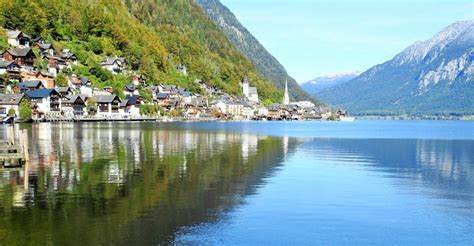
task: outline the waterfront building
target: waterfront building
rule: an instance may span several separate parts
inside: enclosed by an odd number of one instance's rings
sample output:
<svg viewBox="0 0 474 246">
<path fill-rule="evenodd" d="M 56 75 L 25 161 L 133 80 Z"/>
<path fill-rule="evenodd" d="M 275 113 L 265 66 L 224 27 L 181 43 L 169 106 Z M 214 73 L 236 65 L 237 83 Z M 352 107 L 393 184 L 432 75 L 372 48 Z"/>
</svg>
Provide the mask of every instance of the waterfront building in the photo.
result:
<svg viewBox="0 0 474 246">
<path fill-rule="evenodd" d="M 15 111 L 15 115 L 19 117 L 19 107 L 20 103 L 24 100 L 29 100 L 28 97 L 23 94 L 0 94 L 0 117 L 4 117 L 3 118 L 8 116 L 8 112 L 11 108 Z"/>
<path fill-rule="evenodd" d="M 93 98 L 97 103 L 97 113 L 99 116 L 106 117 L 110 117 L 119 116 L 120 112 L 119 111 L 121 103 L 121 102 L 120 98 L 116 95 L 98 95 L 93 97 Z"/>
<path fill-rule="evenodd" d="M 86 100 L 86 96 L 84 95 L 67 95 L 62 102 L 61 112 L 62 111 L 64 115 L 65 116 L 71 118 L 85 115 Z"/>
<path fill-rule="evenodd" d="M 39 118 L 46 114 L 53 112 L 59 112 L 61 108 L 61 102 L 59 93 L 54 89 L 36 89 L 38 90 L 24 92 L 30 99 L 31 104 L 33 109 L 33 114 Z"/>
</svg>

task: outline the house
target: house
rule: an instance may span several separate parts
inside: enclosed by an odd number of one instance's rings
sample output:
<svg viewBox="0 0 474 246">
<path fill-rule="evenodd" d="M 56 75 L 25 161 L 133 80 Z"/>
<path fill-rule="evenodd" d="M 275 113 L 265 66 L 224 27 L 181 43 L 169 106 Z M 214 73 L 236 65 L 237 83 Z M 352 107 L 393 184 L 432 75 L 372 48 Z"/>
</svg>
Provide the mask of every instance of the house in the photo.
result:
<svg viewBox="0 0 474 246">
<path fill-rule="evenodd" d="M 267 107 L 261 106 L 257 108 L 257 115 L 260 116 L 267 116 L 269 113 L 269 111 Z"/>
<path fill-rule="evenodd" d="M 2 54 L 3 59 L 7 61 L 14 61 L 21 67 L 25 70 L 28 71 L 33 71 L 34 67 L 34 60 L 36 57 L 31 48 L 11 48 L 9 49 L 4 51 Z"/>
<path fill-rule="evenodd" d="M 143 76 L 138 74 L 133 74 L 135 75 L 132 75 L 131 79 L 131 83 L 136 86 L 140 86 L 138 85 L 144 86 L 146 85 L 146 81 L 144 77 Z"/>
<path fill-rule="evenodd" d="M 129 96 L 138 95 L 140 94 L 137 86 L 133 84 L 129 84 L 124 87 L 123 93 L 127 96 L 127 95 Z"/>
<path fill-rule="evenodd" d="M 85 115 L 86 100 L 86 96 L 84 95 L 69 95 L 62 101 L 62 105 L 61 110 L 62 111 L 64 116 L 71 118 L 83 116 Z"/>
<path fill-rule="evenodd" d="M 45 40 L 40 36 L 39 36 L 34 39 L 33 40 L 33 44 L 37 46 L 37 45 L 42 44 L 46 43 L 45 42 Z"/>
<path fill-rule="evenodd" d="M 19 117 L 19 107 L 20 103 L 24 100 L 29 100 L 28 97 L 23 94 L 0 94 L 0 117 L 6 117 L 8 116 L 8 112 L 11 108 L 15 110 L 15 116 Z"/>
<path fill-rule="evenodd" d="M 159 85 L 158 87 L 158 91 L 161 93 L 172 94 L 176 94 L 178 91 L 178 87 L 175 85 Z"/>
<path fill-rule="evenodd" d="M 255 116 L 255 112 L 254 108 L 249 104 L 247 103 L 243 105 L 242 114 L 245 118 L 250 119 Z"/>
<path fill-rule="evenodd" d="M 116 95 L 98 95 L 93 97 L 93 98 L 97 103 L 97 113 L 99 116 L 106 117 L 110 117 L 119 116 L 120 110 L 121 101 L 119 97 Z"/>
<path fill-rule="evenodd" d="M 126 97 L 121 103 L 120 108 L 120 112 L 122 116 L 122 117 L 126 118 L 135 117 L 140 117 L 140 107 L 143 103 L 143 98 L 137 95 L 132 95 L 134 96 L 126 96 Z"/>
<path fill-rule="evenodd" d="M 7 41 L 11 46 L 18 47 L 29 47 L 30 45 L 30 36 L 23 33 L 23 32 L 16 30 L 8 30 L 8 29 L 4 31 L 6 31 L 8 40 Z"/>
<path fill-rule="evenodd" d="M 61 98 L 65 99 L 69 96 L 73 94 L 73 92 L 71 88 L 69 87 L 55 87 L 56 91 L 60 94 Z"/>
<path fill-rule="evenodd" d="M 54 89 L 55 84 L 54 83 L 54 76 L 47 72 L 37 71 L 35 72 L 22 72 L 21 75 L 23 80 L 40 80 L 43 84 L 44 87 L 48 89 Z"/>
<path fill-rule="evenodd" d="M 80 94 L 83 94 L 88 96 L 92 96 L 93 92 L 92 87 L 92 81 L 90 79 L 83 77 L 84 78 L 80 78 L 79 82 L 80 82 L 79 86 Z"/>
<path fill-rule="evenodd" d="M 182 101 L 187 104 L 190 104 L 191 103 L 193 98 L 193 94 L 191 92 L 184 90 L 180 90 L 179 92 L 179 96 Z"/>
<path fill-rule="evenodd" d="M 170 94 L 166 93 L 157 93 L 156 96 L 156 101 L 157 101 L 159 106 L 163 106 L 164 107 L 168 106 L 171 98 L 170 99 Z"/>
<path fill-rule="evenodd" d="M 219 99 L 221 100 L 216 100 L 212 102 L 211 103 L 212 107 L 219 110 L 222 113 L 227 115 L 236 116 L 242 116 L 243 114 L 243 104 L 241 103 L 226 99 Z"/>
<path fill-rule="evenodd" d="M 38 90 L 24 92 L 30 99 L 33 111 L 33 115 L 40 117 L 45 114 L 51 112 L 59 112 L 61 108 L 61 102 L 59 93 L 53 89 L 36 89 Z"/>
<path fill-rule="evenodd" d="M 110 71 L 114 74 L 120 73 L 126 69 L 125 59 L 121 57 L 116 57 L 112 58 L 107 58 L 103 60 L 102 59 L 101 66 L 104 68 Z"/>
<path fill-rule="evenodd" d="M 79 93 L 84 95 L 91 96 L 92 96 L 93 92 L 92 87 L 92 82 L 90 79 L 83 77 L 84 78 L 79 78 L 75 75 L 72 75 L 68 77 L 68 87 L 71 87 L 72 89 L 79 90 Z"/>
<path fill-rule="evenodd" d="M 61 54 L 60 58 L 64 59 L 67 63 L 68 68 L 71 68 L 71 64 L 77 65 L 78 62 L 77 57 L 74 53 L 72 53 L 70 49 L 63 49 Z"/>
<path fill-rule="evenodd" d="M 52 74 L 52 75 L 56 75 L 65 68 L 67 67 L 67 61 L 59 57 L 47 55 L 44 57 L 48 60 L 47 69 L 48 67 L 48 72 Z"/>
<path fill-rule="evenodd" d="M 40 89 L 44 89 L 43 83 L 39 80 L 26 80 L 21 83 L 17 84 L 14 89 L 15 92 L 19 92 L 24 93 L 28 91 L 32 91 Z"/>
<path fill-rule="evenodd" d="M 38 49 L 39 48 L 41 54 L 43 55 L 54 56 L 54 48 L 52 44 L 48 43 L 35 43 L 35 45 Z"/>
<path fill-rule="evenodd" d="M 280 105 L 276 104 L 273 104 L 268 108 L 268 112 L 267 117 L 270 119 L 281 119 L 281 114 L 280 107 L 281 109 Z"/>
<path fill-rule="evenodd" d="M 21 80 L 20 67 L 15 61 L 11 60 L 12 61 L 0 60 L 0 75 L 7 74 L 8 79 L 11 80 Z"/>
<path fill-rule="evenodd" d="M 184 108 L 184 112 L 183 112 L 186 117 L 191 118 L 199 118 L 199 117 L 202 112 L 202 108 L 197 105 L 191 103 L 189 104 L 185 104 Z"/>
</svg>

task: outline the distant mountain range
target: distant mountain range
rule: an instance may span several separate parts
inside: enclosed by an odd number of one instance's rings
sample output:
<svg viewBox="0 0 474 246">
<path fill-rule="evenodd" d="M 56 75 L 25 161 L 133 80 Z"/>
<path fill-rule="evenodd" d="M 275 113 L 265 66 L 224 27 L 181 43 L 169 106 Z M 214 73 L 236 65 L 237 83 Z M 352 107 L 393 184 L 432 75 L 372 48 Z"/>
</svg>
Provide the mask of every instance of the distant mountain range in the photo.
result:
<svg viewBox="0 0 474 246">
<path fill-rule="evenodd" d="M 358 72 L 348 72 L 344 73 L 336 74 L 321 76 L 316 78 L 310 81 L 301 84 L 301 86 L 305 91 L 311 95 L 316 96 L 323 90 L 326 89 L 345 83 L 356 77 L 361 73 Z"/>
<path fill-rule="evenodd" d="M 321 91 L 319 95 L 325 100 L 335 106 L 342 107 L 356 114 L 409 114 L 413 115 L 438 114 L 474 114 L 474 20 L 457 22 L 447 27 L 430 39 L 424 42 L 417 42 L 407 48 L 391 60 L 371 68 L 357 77 L 347 82 Z"/>
<path fill-rule="evenodd" d="M 215 24 L 220 27 L 227 36 L 231 43 L 235 45 L 255 66 L 258 72 L 264 77 L 272 82 L 278 89 L 284 89 L 285 84 L 285 80 L 288 80 L 289 93 L 291 101 L 308 100 L 312 101 L 317 104 L 321 104 L 319 100 L 305 92 L 294 79 L 290 77 L 284 67 L 280 64 L 276 58 L 272 56 L 246 28 L 242 25 L 231 11 L 217 0 L 195 0 L 197 4 L 201 6 L 204 11 Z"/>
</svg>

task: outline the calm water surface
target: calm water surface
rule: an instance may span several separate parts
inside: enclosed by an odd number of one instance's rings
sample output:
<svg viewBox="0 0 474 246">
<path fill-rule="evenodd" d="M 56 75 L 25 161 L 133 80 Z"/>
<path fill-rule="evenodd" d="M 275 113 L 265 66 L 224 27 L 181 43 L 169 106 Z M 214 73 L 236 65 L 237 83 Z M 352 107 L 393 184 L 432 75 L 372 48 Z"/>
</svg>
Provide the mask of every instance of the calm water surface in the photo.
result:
<svg viewBox="0 0 474 246">
<path fill-rule="evenodd" d="M 250 245 L 358 245 L 377 244 L 400 245 L 474 245 L 474 122 L 424 121 L 357 121 L 351 123 L 343 122 L 157 123 L 138 123 L 48 124 L 22 125 L 21 129 L 27 129 L 30 137 L 31 165 L 28 170 L 0 171 L 0 245 L 157 245 L 161 244 Z M 0 126 L 0 137 L 5 139 L 9 135 L 6 126 Z"/>
</svg>

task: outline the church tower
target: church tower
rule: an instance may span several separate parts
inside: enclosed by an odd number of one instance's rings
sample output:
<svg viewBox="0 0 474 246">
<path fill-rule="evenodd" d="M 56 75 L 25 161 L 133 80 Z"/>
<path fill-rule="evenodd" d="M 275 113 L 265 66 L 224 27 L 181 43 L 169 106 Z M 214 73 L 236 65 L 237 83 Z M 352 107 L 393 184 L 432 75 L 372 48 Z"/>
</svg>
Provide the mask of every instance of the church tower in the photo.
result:
<svg viewBox="0 0 474 246">
<path fill-rule="evenodd" d="M 249 83 L 247 78 L 244 78 L 242 82 L 241 83 L 243 93 L 245 97 L 249 97 Z"/>
<path fill-rule="evenodd" d="M 288 86 L 287 79 L 285 83 L 285 88 L 283 100 L 283 105 L 289 105 L 290 103 L 290 101 L 288 91 Z"/>
</svg>

